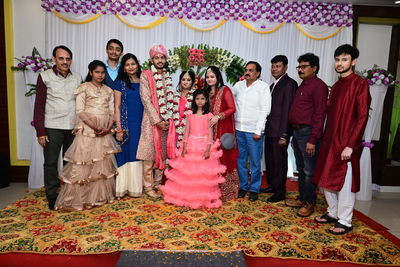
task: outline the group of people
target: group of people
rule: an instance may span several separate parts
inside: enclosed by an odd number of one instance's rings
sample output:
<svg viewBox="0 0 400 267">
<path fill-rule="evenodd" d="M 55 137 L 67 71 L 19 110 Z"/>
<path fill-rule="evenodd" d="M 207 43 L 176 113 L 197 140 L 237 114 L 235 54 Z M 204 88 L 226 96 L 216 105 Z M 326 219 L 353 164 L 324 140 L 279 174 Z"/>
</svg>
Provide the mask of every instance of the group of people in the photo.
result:
<svg viewBox="0 0 400 267">
<path fill-rule="evenodd" d="M 54 67 L 38 76 L 34 118 L 38 141 L 44 152 L 44 180 L 49 209 L 80 210 L 108 203 L 125 196 L 138 197 L 144 193 L 154 199 L 163 198 L 166 203 L 193 208 L 217 208 L 227 201 L 248 196 L 249 201 L 257 201 L 260 193 L 273 193 L 266 202 L 285 201 L 286 206 L 299 208 L 297 215 L 307 217 L 314 212 L 317 185 L 323 189 L 329 207 L 327 213 L 314 219 L 320 223 L 336 223 L 328 230 L 333 234 L 343 234 L 352 230 L 351 223 L 355 192 L 359 190 L 359 161 L 363 131 L 367 122 L 370 97 L 367 82 L 353 72 L 359 54 L 357 49 L 349 45 L 342 45 L 335 50 L 335 69 L 340 76 L 339 80 L 332 88 L 328 98 L 328 87 L 318 76 L 319 58 L 311 53 L 300 55 L 296 69 L 302 81 L 300 86 L 287 75 L 288 58 L 281 54 L 271 59 L 271 73 L 275 80 L 270 86 L 260 78 L 262 68 L 259 63 L 250 60 L 246 65 L 243 79 L 230 88 L 225 85 L 220 70 L 214 66 L 208 67 L 205 74 L 205 87 L 195 90 L 195 74 L 190 71 L 182 71 L 175 91 L 167 65 L 168 54 L 164 46 L 156 45 L 150 48 L 150 69 L 142 71 L 138 59 L 131 53 L 123 54 L 123 45 L 118 39 L 111 39 L 106 46 L 107 58 L 105 62 L 94 60 L 88 66 L 89 72 L 83 84 L 80 74 L 71 71 L 72 53 L 66 46 L 56 46 L 53 51 Z M 286 200 L 287 150 L 291 137 L 299 176 L 299 198 Z M 261 161 L 264 149 L 268 187 L 261 189 L 262 177 Z M 57 171 L 58 158 L 62 148 L 65 166 Z M 167 181 L 162 185 L 164 173 Z"/>
</svg>

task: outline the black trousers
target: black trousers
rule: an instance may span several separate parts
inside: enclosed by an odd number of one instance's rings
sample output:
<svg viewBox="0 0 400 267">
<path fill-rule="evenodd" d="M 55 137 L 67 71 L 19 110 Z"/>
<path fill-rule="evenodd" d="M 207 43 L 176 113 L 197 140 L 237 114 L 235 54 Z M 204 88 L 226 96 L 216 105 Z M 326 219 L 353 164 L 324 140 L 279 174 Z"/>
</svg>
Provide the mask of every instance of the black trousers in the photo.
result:
<svg viewBox="0 0 400 267">
<path fill-rule="evenodd" d="M 58 177 L 58 161 L 61 149 L 63 149 L 63 156 L 73 141 L 74 137 L 72 130 L 68 130 L 54 129 L 46 128 L 46 133 L 48 137 L 49 141 L 46 145 L 43 150 L 44 154 L 44 180 L 46 196 L 48 200 L 55 200 L 57 197 L 57 191 L 60 186 L 60 183 Z"/>
<path fill-rule="evenodd" d="M 265 161 L 267 176 L 267 181 L 269 185 L 274 189 L 275 194 L 281 195 L 285 195 L 286 191 L 286 181 L 287 177 L 288 165 L 287 158 L 288 160 L 287 146 L 278 146 L 279 137 L 265 137 Z"/>
</svg>

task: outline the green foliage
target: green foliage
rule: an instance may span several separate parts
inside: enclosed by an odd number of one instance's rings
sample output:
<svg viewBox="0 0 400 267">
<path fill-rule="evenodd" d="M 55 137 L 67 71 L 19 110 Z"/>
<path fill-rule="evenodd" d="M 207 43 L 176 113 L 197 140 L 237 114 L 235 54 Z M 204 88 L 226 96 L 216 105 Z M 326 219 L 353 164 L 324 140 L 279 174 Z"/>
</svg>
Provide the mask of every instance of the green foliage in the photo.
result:
<svg viewBox="0 0 400 267">
<path fill-rule="evenodd" d="M 28 97 L 33 95 L 36 94 L 36 84 L 25 84 L 30 87 L 30 90 L 24 94 L 26 95 L 24 96 Z"/>
</svg>

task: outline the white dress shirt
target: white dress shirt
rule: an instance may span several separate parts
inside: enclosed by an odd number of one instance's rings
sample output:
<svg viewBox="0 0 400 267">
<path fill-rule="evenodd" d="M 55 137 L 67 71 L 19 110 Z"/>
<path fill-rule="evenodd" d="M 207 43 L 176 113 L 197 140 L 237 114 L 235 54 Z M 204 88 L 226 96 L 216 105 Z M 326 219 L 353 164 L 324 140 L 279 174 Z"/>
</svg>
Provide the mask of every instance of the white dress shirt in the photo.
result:
<svg viewBox="0 0 400 267">
<path fill-rule="evenodd" d="M 271 95 L 269 85 L 265 82 L 259 79 L 255 81 L 247 88 L 246 80 L 239 81 L 235 84 L 232 90 L 235 100 L 236 109 L 235 118 L 235 126 L 237 130 L 260 135 L 264 132 L 266 120 L 271 110 Z"/>
</svg>

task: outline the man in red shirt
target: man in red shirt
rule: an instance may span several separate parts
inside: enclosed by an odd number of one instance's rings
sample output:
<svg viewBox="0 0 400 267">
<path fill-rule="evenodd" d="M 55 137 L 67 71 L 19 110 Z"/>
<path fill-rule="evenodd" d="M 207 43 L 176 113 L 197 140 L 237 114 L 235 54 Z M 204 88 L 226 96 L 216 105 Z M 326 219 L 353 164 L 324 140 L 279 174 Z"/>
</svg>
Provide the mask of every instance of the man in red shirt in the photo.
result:
<svg viewBox="0 0 400 267">
<path fill-rule="evenodd" d="M 316 161 L 318 156 L 319 146 L 326 114 L 326 110 L 328 91 L 328 87 L 317 75 L 319 68 L 319 57 L 311 53 L 299 56 L 297 69 L 299 76 L 303 81 L 297 90 L 289 113 L 289 121 L 293 130 L 293 147 L 296 160 L 296 164 L 299 175 L 299 197 L 296 199 L 286 199 L 285 203 L 287 206 L 300 208 L 297 213 L 298 216 L 307 217 L 313 213 L 316 200 L 316 186 L 312 181 Z"/>
<path fill-rule="evenodd" d="M 336 235 L 342 235 L 352 230 L 352 217 L 355 200 L 355 193 L 359 191 L 360 187 L 360 157 L 362 149 L 362 139 L 368 118 L 368 113 L 371 100 L 367 81 L 358 75 L 354 73 L 353 69 L 357 61 L 359 54 L 358 49 L 346 44 L 337 48 L 334 54 L 335 60 L 335 70 L 341 76 L 332 88 L 328 104 L 327 121 L 320 152 L 313 181 L 317 183 L 319 187 L 323 188 L 326 200 L 328 204 L 328 209 L 326 214 L 315 218 L 318 223 L 334 223 L 336 224 L 327 231 Z"/>
</svg>

